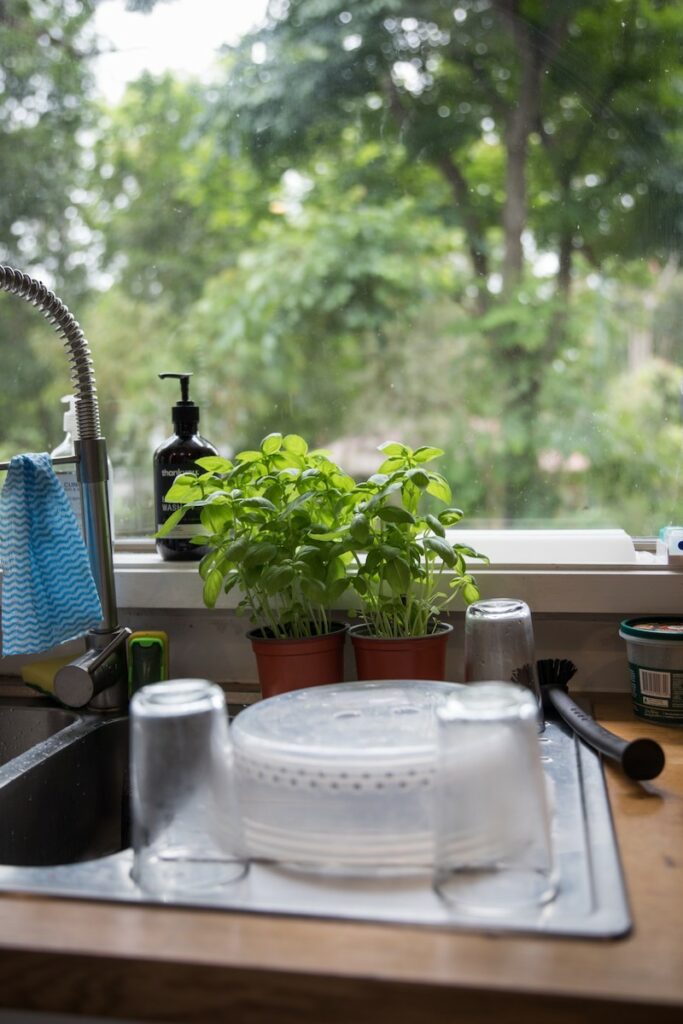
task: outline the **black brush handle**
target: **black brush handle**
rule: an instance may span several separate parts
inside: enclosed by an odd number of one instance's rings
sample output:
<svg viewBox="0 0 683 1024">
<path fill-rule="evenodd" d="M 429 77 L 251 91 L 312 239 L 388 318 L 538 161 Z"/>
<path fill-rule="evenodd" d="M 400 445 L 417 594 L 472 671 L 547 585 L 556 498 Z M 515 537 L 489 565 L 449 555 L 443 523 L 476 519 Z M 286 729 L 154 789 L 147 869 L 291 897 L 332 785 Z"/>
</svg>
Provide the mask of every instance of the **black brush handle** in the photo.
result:
<svg viewBox="0 0 683 1024">
<path fill-rule="evenodd" d="M 604 755 L 618 762 L 627 777 L 636 780 L 649 780 L 658 776 L 664 767 L 665 757 L 662 748 L 654 739 L 642 738 L 631 741 L 626 741 L 602 727 L 565 692 L 557 686 L 547 686 L 544 690 L 555 708 L 571 729 L 587 743 Z"/>
</svg>

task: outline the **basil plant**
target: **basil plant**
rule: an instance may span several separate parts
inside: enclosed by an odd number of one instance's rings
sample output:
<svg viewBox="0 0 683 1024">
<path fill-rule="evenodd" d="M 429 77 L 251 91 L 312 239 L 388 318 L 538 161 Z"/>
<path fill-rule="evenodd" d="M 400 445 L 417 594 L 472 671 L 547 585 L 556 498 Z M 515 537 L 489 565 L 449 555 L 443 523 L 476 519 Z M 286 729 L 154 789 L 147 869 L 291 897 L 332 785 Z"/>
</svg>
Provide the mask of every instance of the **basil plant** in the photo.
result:
<svg viewBox="0 0 683 1024">
<path fill-rule="evenodd" d="M 347 544 L 331 535 L 349 509 L 348 498 L 354 489 L 354 481 L 321 451 L 309 451 L 306 441 L 299 435 L 268 434 L 258 449 L 239 452 L 232 461 L 214 455 L 196 460 L 200 472 L 179 475 L 165 497 L 169 502 L 180 503 L 182 507 L 172 514 L 156 536 L 165 536 L 183 517 L 188 509 L 200 507 L 201 532 L 191 540 L 210 549 L 199 564 L 205 606 L 213 609 L 220 594 L 239 586 L 241 594 L 237 612 L 248 613 L 254 625 L 275 638 L 301 638 L 323 634 L 330 630 L 330 611 L 349 585 L 348 565 L 354 558 Z"/>
<path fill-rule="evenodd" d="M 488 562 L 486 557 L 467 546 L 455 543 L 447 531 L 461 520 L 463 512 L 451 506 L 451 489 L 443 475 L 426 468 L 426 464 L 444 454 L 440 448 L 424 446 L 414 450 L 402 443 L 388 442 L 378 448 L 386 456 L 377 473 L 357 485 L 344 499 L 344 508 L 350 517 L 348 523 L 331 536 L 344 544 L 343 550 L 351 554 L 355 568 L 350 574 L 350 582 L 361 601 L 361 617 L 370 634 L 387 638 L 421 636 L 437 630 L 441 616 L 459 595 L 468 605 L 480 597 L 475 578 L 466 569 L 465 556 Z M 434 512 L 429 509 L 440 504 L 446 506 Z"/>
</svg>

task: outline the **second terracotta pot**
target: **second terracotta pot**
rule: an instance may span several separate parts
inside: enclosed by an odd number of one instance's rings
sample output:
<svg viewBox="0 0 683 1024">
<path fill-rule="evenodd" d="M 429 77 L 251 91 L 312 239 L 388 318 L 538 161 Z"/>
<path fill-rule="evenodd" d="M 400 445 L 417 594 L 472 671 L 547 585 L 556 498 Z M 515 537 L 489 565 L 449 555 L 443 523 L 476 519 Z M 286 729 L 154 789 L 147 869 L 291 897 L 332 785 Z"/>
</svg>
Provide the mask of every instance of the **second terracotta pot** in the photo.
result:
<svg viewBox="0 0 683 1024">
<path fill-rule="evenodd" d="M 256 657 L 260 688 L 264 698 L 311 686 L 342 682 L 344 677 L 344 646 L 347 628 L 343 623 L 333 622 L 329 633 L 300 639 L 284 639 L 269 637 L 258 628 L 247 633 Z"/>
<path fill-rule="evenodd" d="M 445 676 L 446 650 L 449 636 L 453 628 L 449 623 L 439 623 L 436 632 L 424 636 L 404 638 L 382 638 L 369 634 L 367 625 L 353 626 L 349 631 L 354 651 L 358 680 L 399 679 L 417 679 L 443 681 Z"/>
</svg>

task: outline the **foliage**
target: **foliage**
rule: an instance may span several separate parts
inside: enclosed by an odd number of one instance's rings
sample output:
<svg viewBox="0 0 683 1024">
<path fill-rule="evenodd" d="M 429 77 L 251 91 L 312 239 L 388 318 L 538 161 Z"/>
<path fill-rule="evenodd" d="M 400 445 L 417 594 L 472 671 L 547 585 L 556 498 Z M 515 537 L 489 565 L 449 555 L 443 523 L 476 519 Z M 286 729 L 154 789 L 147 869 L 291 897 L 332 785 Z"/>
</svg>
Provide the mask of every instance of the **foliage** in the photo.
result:
<svg viewBox="0 0 683 1024">
<path fill-rule="evenodd" d="M 126 291 L 137 301 L 162 302 L 179 314 L 201 294 L 206 277 L 218 268 L 234 263 L 241 247 L 253 239 L 256 225 L 267 209 L 263 190 L 247 166 L 217 148 L 215 134 L 206 130 L 211 108 L 203 88 L 195 83 L 180 83 L 169 74 L 156 77 L 146 73 L 128 88 L 118 107 L 100 114 L 94 148 L 95 168 L 91 184 L 98 201 L 89 214 L 90 225 L 103 239 L 102 264 L 114 270 Z"/>
<path fill-rule="evenodd" d="M 0 11 L 0 261 L 17 263 L 23 267 L 39 266 L 54 275 L 59 282 L 82 279 L 84 257 L 73 230 L 78 221 L 79 191 L 83 183 L 78 133 L 89 124 L 91 108 L 84 94 L 90 80 L 87 60 L 93 51 L 87 28 L 94 9 L 91 4 L 75 4 L 62 0 L 39 4 L 24 0 L 3 0 Z"/>
<path fill-rule="evenodd" d="M 547 3 L 462 0 L 456 9 L 441 0 L 424 0 L 418 5 L 396 0 L 325 0 L 296 0 L 271 4 L 267 25 L 244 38 L 235 48 L 221 102 L 226 111 L 240 116 L 233 124 L 264 174 L 301 163 L 305 155 L 335 150 L 347 129 L 401 147 L 405 170 L 417 160 L 434 168 L 449 189 L 451 221 L 463 225 L 478 274 L 496 269 L 495 231 L 503 224 L 513 182 L 506 175 L 518 150 L 524 161 L 520 180 L 530 182 L 531 203 L 523 193 L 519 232 L 529 225 L 544 243 L 558 247 L 568 231 L 572 253 L 585 248 L 598 262 L 613 252 L 661 254 L 682 244 L 683 208 L 674 186 L 678 161 L 676 138 L 680 99 L 678 80 L 672 69 L 680 66 L 679 44 L 683 15 L 677 3 L 644 0 L 627 10 L 619 3 L 596 5 L 588 0 L 551 0 Z M 253 45 L 260 47 L 262 57 L 255 63 Z M 402 188 L 400 173 L 392 178 Z"/>
<path fill-rule="evenodd" d="M 329 611 L 347 587 L 346 564 L 350 557 L 339 542 L 322 536 L 335 525 L 354 482 L 322 452 L 310 451 L 302 436 L 273 433 L 263 439 L 259 449 L 240 452 L 233 462 L 215 456 L 196 460 L 203 473 L 179 475 L 167 495 L 169 501 L 182 503 L 182 507 L 170 517 L 156 536 L 164 536 L 182 517 L 187 509 L 200 507 L 203 532 L 192 540 L 210 548 L 198 566 L 204 583 L 203 594 L 206 607 L 214 607 L 221 590 L 228 592 L 238 585 L 242 595 L 237 611 L 250 613 L 253 623 L 274 637 L 304 637 L 329 631 Z"/>
<path fill-rule="evenodd" d="M 7 0 L 0 4 L 0 257 L 46 279 L 77 314 L 92 345 L 105 427 L 127 507 L 126 528 L 146 531 L 151 453 L 167 426 L 168 402 L 155 380 L 159 369 L 194 370 L 203 430 L 227 455 L 275 429 L 305 435 L 315 444 L 363 445 L 370 452 L 384 436 L 439 437 L 445 453 L 442 466 L 461 502 L 486 524 L 618 523 L 635 533 L 653 532 L 674 513 L 677 489 L 673 384 L 681 375 L 680 321 L 682 212 L 680 111 L 683 10 L 674 0 L 592 3 L 587 0 L 460 0 L 456 6 L 443 0 L 272 0 L 265 26 L 225 50 L 211 84 L 143 75 L 112 108 L 93 102 L 94 2 Z M 59 396 L 68 389 L 65 361 L 50 331 L 29 307 L 0 295 L 0 358 L 9 369 L 1 441 L 7 451 L 52 447 L 60 437 Z M 636 441 L 639 407 L 654 411 L 648 436 Z M 633 413 L 625 416 L 619 389 L 633 390 Z M 149 11 L 155 0 L 128 0 L 127 9 Z M 652 356 L 666 360 L 668 376 L 651 364 Z"/>
<path fill-rule="evenodd" d="M 501 456 L 496 462 L 503 519 L 514 520 L 524 514 L 553 515 L 557 510 L 539 466 L 538 426 L 547 417 L 542 383 L 569 343 L 565 333 L 570 317 L 547 303 L 555 289 L 558 304 L 568 304 L 578 259 L 604 269 L 613 257 L 664 256 L 682 249 L 683 205 L 674 184 L 681 154 L 677 122 L 680 100 L 680 60 L 676 50 L 683 23 L 680 7 L 672 3 L 608 4 L 599 9 L 584 0 L 509 3 L 465 0 L 456 7 L 434 0 L 416 6 L 396 0 L 379 0 L 375 3 L 297 0 L 271 5 L 269 22 L 236 46 L 221 104 L 236 117 L 245 148 L 265 176 L 293 164 L 311 175 L 310 203 L 327 189 L 309 169 L 341 152 L 350 135 L 359 148 L 380 137 L 391 155 L 391 179 L 368 173 L 368 166 L 344 160 L 345 173 L 374 189 L 414 191 L 417 202 L 445 223 L 460 226 L 474 281 L 454 299 L 479 318 L 477 333 L 491 354 L 487 383 L 492 404 L 497 404 L 494 379 L 507 397 L 500 410 Z M 540 303 L 522 299 L 533 287 L 522 239 L 533 232 L 532 246 L 556 254 L 557 270 Z M 499 299 L 489 286 L 491 273 L 499 275 L 504 291 Z M 415 180 L 413 166 L 430 167 L 434 178 Z M 540 319 L 530 315 L 542 305 L 546 307 Z"/>
<path fill-rule="evenodd" d="M 480 596 L 473 576 L 466 571 L 465 557 L 487 560 L 485 556 L 448 538 L 446 530 L 461 520 L 463 512 L 450 506 L 433 513 L 423 506 L 431 498 L 448 506 L 452 497 L 444 476 L 426 468 L 426 463 L 444 454 L 441 449 L 425 446 L 413 450 L 404 444 L 388 441 L 379 448 L 387 456 L 376 474 L 357 484 L 321 451 L 310 451 L 302 436 L 273 433 L 264 438 L 259 449 L 240 452 L 233 462 L 216 456 L 196 460 L 203 473 L 178 476 L 166 498 L 182 505 L 156 534 L 163 537 L 181 520 L 189 508 L 200 508 L 202 530 L 192 541 L 210 548 L 199 565 L 206 607 L 214 607 L 219 594 L 239 586 L 242 596 L 237 609 L 249 612 L 254 623 L 275 637 L 320 635 L 329 629 L 328 613 L 350 584 L 361 598 L 364 622 L 378 636 L 421 636 L 431 631 L 459 593 L 468 605 Z"/>
<path fill-rule="evenodd" d="M 652 359 L 634 371 L 626 371 L 614 378 L 608 386 L 601 420 L 605 425 L 600 445 L 595 448 L 587 483 L 593 494 L 615 521 L 637 523 L 642 522 L 648 508 L 654 506 L 651 529 L 654 533 L 662 526 L 679 524 L 683 499 L 683 478 L 681 472 L 681 453 L 683 449 L 683 425 L 681 421 L 681 373 L 673 364 L 661 359 Z M 619 506 L 614 503 L 614 493 L 619 493 Z"/>
<path fill-rule="evenodd" d="M 451 490 L 444 476 L 426 468 L 426 463 L 443 455 L 442 449 L 422 445 L 414 450 L 402 443 L 386 442 L 380 448 L 386 457 L 376 474 L 356 486 L 351 496 L 353 515 L 348 526 L 332 535 L 330 539 L 344 539 L 345 547 L 354 553 L 356 572 L 350 583 L 361 598 L 363 619 L 371 634 L 382 637 L 424 636 L 438 627 L 440 617 L 458 595 L 468 604 L 478 599 L 479 593 L 473 576 L 466 571 L 465 556 L 487 561 L 485 556 L 450 539 L 446 530 L 460 522 L 463 513 L 458 509 L 448 506 L 435 514 L 427 510 L 425 498 L 430 495 L 440 503 L 450 506 Z"/>
<path fill-rule="evenodd" d="M 388 334 L 399 324 L 409 345 L 410 329 L 418 322 L 425 304 L 452 288 L 453 272 L 448 262 L 452 237 L 438 225 L 417 217 L 412 202 L 402 201 L 379 208 L 348 198 L 335 210 L 310 207 L 291 221 L 279 216 L 263 233 L 259 244 L 243 252 L 235 269 L 226 271 L 208 282 L 202 300 L 188 313 L 188 330 L 204 340 L 203 371 L 211 385 L 214 407 L 223 406 L 228 438 L 244 439 L 271 428 L 274 418 L 282 429 L 303 431 L 320 445 L 346 431 L 360 395 L 365 417 L 367 391 L 374 385 L 373 374 L 380 370 L 376 388 L 384 392 L 396 376 L 396 361 L 388 351 Z"/>
</svg>

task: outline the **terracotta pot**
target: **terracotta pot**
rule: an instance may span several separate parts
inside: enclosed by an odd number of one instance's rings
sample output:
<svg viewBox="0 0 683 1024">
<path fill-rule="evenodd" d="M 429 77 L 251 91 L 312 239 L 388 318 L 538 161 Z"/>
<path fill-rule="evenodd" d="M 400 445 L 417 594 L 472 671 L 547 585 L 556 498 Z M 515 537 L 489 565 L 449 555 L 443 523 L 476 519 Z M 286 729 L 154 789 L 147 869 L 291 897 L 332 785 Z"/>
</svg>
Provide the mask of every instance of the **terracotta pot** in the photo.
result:
<svg viewBox="0 0 683 1024">
<path fill-rule="evenodd" d="M 260 686 L 264 698 L 306 687 L 342 682 L 344 677 L 344 646 L 347 628 L 343 623 L 333 622 L 329 633 L 302 639 L 281 639 L 268 636 L 259 628 L 248 633 L 256 659 Z"/>
<path fill-rule="evenodd" d="M 354 650 L 358 680 L 401 679 L 418 679 L 440 681 L 445 679 L 446 646 L 453 626 L 442 622 L 434 633 L 418 637 L 400 638 L 382 638 L 370 634 L 366 625 L 353 626 L 349 631 Z"/>
</svg>

